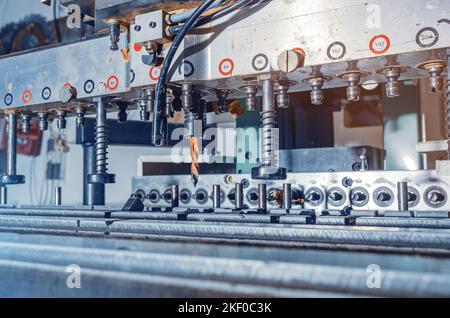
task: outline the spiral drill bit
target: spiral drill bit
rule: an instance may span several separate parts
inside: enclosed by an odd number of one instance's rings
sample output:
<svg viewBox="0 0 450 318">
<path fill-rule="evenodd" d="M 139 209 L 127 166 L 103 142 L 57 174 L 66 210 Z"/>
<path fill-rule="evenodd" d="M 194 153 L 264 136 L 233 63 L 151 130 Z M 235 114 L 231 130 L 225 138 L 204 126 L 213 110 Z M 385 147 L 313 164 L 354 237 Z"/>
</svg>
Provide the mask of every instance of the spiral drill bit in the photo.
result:
<svg viewBox="0 0 450 318">
<path fill-rule="evenodd" d="M 195 111 L 196 111 L 193 101 L 193 87 L 191 83 L 186 83 L 182 85 L 182 93 L 181 98 L 183 107 L 185 114 L 185 127 L 188 133 L 190 145 L 190 152 L 192 161 L 191 166 L 191 180 L 195 188 L 197 186 L 199 179 L 199 139 L 195 135 L 196 130 L 195 127 L 195 122 L 197 118 Z"/>
<path fill-rule="evenodd" d="M 199 142 L 197 137 L 191 136 L 190 139 L 190 149 L 192 161 L 191 168 L 191 179 L 194 186 L 195 187 L 197 186 L 199 179 L 199 161 L 198 163 L 199 155 Z"/>
</svg>

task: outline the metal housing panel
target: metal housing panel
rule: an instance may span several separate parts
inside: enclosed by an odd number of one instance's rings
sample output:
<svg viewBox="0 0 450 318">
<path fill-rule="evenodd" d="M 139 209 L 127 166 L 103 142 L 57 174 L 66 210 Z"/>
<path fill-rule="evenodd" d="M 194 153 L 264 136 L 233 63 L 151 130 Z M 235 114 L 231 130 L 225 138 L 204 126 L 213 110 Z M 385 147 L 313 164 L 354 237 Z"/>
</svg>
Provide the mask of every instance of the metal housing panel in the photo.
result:
<svg viewBox="0 0 450 318">
<path fill-rule="evenodd" d="M 0 84 L 0 109 L 19 107 L 25 110 L 29 107 L 38 105 L 42 106 L 60 102 L 59 91 L 65 84 L 76 88 L 78 99 L 115 94 L 129 91 L 129 62 L 122 52 L 113 52 L 109 50 L 109 37 L 102 37 L 71 44 L 8 57 L 0 59 L 0 68 L 3 74 Z M 121 47 L 126 47 L 127 37 L 121 36 Z"/>
<path fill-rule="evenodd" d="M 384 76 L 376 74 L 377 70 L 387 65 L 395 65 L 399 64 L 410 67 L 400 78 L 407 79 L 426 76 L 427 74 L 414 68 L 418 63 L 428 60 L 441 58 L 445 48 L 450 46 L 450 38 L 444 36 L 450 29 L 450 25 L 443 19 L 450 15 L 450 3 L 439 1 L 432 4 L 419 0 L 409 0 L 393 1 L 381 0 L 369 3 L 357 0 L 338 0 L 306 1 L 267 1 L 253 7 L 244 9 L 215 22 L 213 26 L 204 28 L 187 37 L 184 44 L 187 48 L 181 57 L 176 58 L 172 72 L 172 81 L 185 81 L 202 82 L 209 88 L 238 88 L 247 82 L 243 78 L 271 72 L 278 72 L 277 60 L 282 51 L 294 49 L 305 53 L 304 67 L 288 75 L 289 79 L 296 82 L 291 91 L 309 90 L 309 86 L 302 81 L 313 72 L 321 73 L 333 77 L 324 87 L 336 87 L 346 85 L 343 80 L 334 77 L 340 72 L 357 69 L 370 72 L 368 79 L 385 82 Z M 146 86 L 156 84 L 157 76 L 152 79 L 148 76 L 150 67 L 142 65 L 141 58 L 142 51 L 136 52 L 133 48 L 134 31 L 131 29 L 133 69 L 136 73 L 136 80 L 132 83 L 133 87 Z M 380 14 L 380 25 L 372 22 L 373 14 Z"/>
</svg>

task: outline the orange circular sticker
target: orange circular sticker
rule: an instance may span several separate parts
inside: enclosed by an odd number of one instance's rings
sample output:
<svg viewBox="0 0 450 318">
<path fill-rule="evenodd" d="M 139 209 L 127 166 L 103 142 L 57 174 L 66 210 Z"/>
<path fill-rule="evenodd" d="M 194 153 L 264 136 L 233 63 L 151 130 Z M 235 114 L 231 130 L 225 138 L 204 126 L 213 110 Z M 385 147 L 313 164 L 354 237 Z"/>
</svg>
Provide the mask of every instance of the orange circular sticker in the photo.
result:
<svg viewBox="0 0 450 318">
<path fill-rule="evenodd" d="M 292 51 L 300 53 L 302 56 L 303 57 L 301 62 L 300 63 L 301 67 L 302 66 L 305 64 L 306 58 L 306 53 L 304 49 L 299 47 L 295 47 L 297 48 L 293 48 Z"/>
<path fill-rule="evenodd" d="M 306 54 L 305 50 L 299 47 L 295 47 L 297 48 L 293 48 L 292 51 L 300 53 L 302 56 L 303 54 L 304 59 L 306 58 Z"/>
<path fill-rule="evenodd" d="M 158 81 L 160 76 L 160 72 L 161 72 L 160 68 L 153 66 L 152 68 L 151 66 L 149 73 L 150 79 L 152 79 L 154 81 Z"/>
<path fill-rule="evenodd" d="M 28 89 L 24 91 L 22 95 L 22 101 L 26 104 L 28 104 L 32 99 L 32 94 L 31 90 Z"/>
<path fill-rule="evenodd" d="M 115 77 L 114 75 L 110 77 L 109 77 L 107 81 L 106 86 L 109 90 L 113 91 L 116 90 L 119 84 L 119 80 L 116 75 Z"/>
<path fill-rule="evenodd" d="M 370 42 L 369 47 L 372 53 L 377 55 L 386 53 L 390 49 L 391 43 L 390 38 L 386 35 L 382 34 L 376 36 L 372 38 Z"/>
<path fill-rule="evenodd" d="M 231 76 L 234 70 L 234 62 L 232 59 L 228 58 L 226 58 L 221 61 L 219 65 L 219 73 L 224 76 Z"/>
</svg>

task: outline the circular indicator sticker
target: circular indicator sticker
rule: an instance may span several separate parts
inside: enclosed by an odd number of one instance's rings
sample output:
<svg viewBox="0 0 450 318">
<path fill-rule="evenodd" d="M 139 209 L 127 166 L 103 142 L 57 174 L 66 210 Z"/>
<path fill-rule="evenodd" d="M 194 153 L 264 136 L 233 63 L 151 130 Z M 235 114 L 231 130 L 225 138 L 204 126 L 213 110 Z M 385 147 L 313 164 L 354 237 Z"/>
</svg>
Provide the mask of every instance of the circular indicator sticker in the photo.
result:
<svg viewBox="0 0 450 318">
<path fill-rule="evenodd" d="M 293 48 L 292 51 L 299 53 L 302 55 L 302 62 L 301 60 L 300 65 L 301 67 L 305 65 L 306 59 L 306 53 L 304 49 L 299 47 L 295 47 L 297 48 Z"/>
<path fill-rule="evenodd" d="M 95 85 L 93 81 L 91 80 L 89 80 L 85 82 L 84 86 L 84 90 L 86 94 L 88 94 L 92 93 L 95 87 Z"/>
<path fill-rule="evenodd" d="M 116 75 L 115 77 L 114 75 L 108 78 L 106 85 L 107 88 L 112 91 L 116 90 L 119 85 L 119 80 Z"/>
<path fill-rule="evenodd" d="M 334 60 L 339 60 L 343 58 L 346 54 L 346 46 L 341 42 L 334 42 L 328 47 L 327 52 L 329 59 Z"/>
<path fill-rule="evenodd" d="M 228 58 L 226 58 L 221 61 L 219 65 L 219 73 L 224 76 L 231 76 L 234 70 L 234 63 L 232 59 Z"/>
<path fill-rule="evenodd" d="M 416 42 L 420 47 L 424 48 L 428 48 L 432 47 L 438 43 L 439 39 L 439 33 L 435 28 L 429 27 L 427 27 L 422 29 L 417 33 L 416 38 Z"/>
<path fill-rule="evenodd" d="M 185 77 L 189 77 L 193 75 L 195 70 L 194 66 L 190 61 L 184 60 L 180 65 L 178 69 L 179 76 L 184 74 Z"/>
<path fill-rule="evenodd" d="M 377 55 L 386 53 L 390 48 L 391 44 L 390 38 L 386 35 L 382 34 L 383 35 L 378 35 L 372 38 L 370 42 L 369 47 L 372 53 Z"/>
<path fill-rule="evenodd" d="M 136 52 L 140 52 L 142 50 L 143 46 L 141 44 L 137 43 L 134 44 L 134 49 Z"/>
<path fill-rule="evenodd" d="M 49 100 L 51 96 L 51 92 L 52 93 L 50 88 L 49 87 L 45 87 L 42 91 L 41 95 L 44 100 Z"/>
<path fill-rule="evenodd" d="M 266 54 L 260 53 L 255 56 L 252 61 L 252 66 L 255 71 L 262 71 L 266 69 L 269 63 L 269 60 Z"/>
<path fill-rule="evenodd" d="M 133 83 L 135 81 L 136 75 L 135 71 L 132 69 L 130 69 L 130 75 L 131 77 L 130 82 Z"/>
<path fill-rule="evenodd" d="M 28 89 L 24 91 L 22 95 L 22 99 L 23 103 L 28 104 L 32 99 L 32 92 Z"/>
<path fill-rule="evenodd" d="M 5 104 L 8 106 L 10 106 L 12 104 L 13 100 L 13 95 L 9 93 L 5 95 L 4 100 Z"/>
<path fill-rule="evenodd" d="M 154 81 L 158 81 L 160 76 L 161 71 L 160 68 L 153 66 L 152 68 L 151 66 L 149 73 L 150 79 Z"/>
<path fill-rule="evenodd" d="M 302 55 L 303 55 L 304 58 L 306 58 L 306 53 L 304 49 L 299 47 L 295 48 L 293 48 L 292 51 L 300 53 Z"/>
</svg>

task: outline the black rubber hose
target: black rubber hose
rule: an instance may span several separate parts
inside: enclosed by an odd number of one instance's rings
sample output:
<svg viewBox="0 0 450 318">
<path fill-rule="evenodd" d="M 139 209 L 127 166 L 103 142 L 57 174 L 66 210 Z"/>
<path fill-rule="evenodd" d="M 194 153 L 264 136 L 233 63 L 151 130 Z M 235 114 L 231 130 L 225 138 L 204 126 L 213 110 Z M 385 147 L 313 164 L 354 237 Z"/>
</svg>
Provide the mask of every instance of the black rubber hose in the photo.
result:
<svg viewBox="0 0 450 318">
<path fill-rule="evenodd" d="M 192 9 L 192 10 L 185 11 L 181 13 L 175 14 L 170 16 L 169 19 L 170 23 L 174 24 L 178 23 L 182 23 L 186 21 L 191 15 L 195 10 L 196 9 Z M 227 0 L 215 0 L 214 3 L 207 9 L 212 9 L 221 5 L 226 1 L 229 1 Z"/>
<path fill-rule="evenodd" d="M 200 18 L 196 24 L 195 23 L 195 27 L 200 27 L 215 20 L 228 14 L 240 8 L 248 5 L 255 1 L 256 0 L 242 0 L 234 3 L 210 15 Z M 178 26 L 173 26 L 169 28 L 169 31 L 171 35 L 175 35 L 179 33 L 183 25 L 176 25 Z"/>
<path fill-rule="evenodd" d="M 161 117 L 163 114 L 163 105 L 165 105 L 166 87 L 166 81 L 173 60 L 180 45 L 188 32 L 192 29 L 199 18 L 210 6 L 216 0 L 205 0 L 194 12 L 186 22 L 175 38 L 165 58 L 161 69 L 161 73 L 156 88 L 155 105 L 154 110 L 153 133 L 152 143 L 156 146 L 162 146 L 161 140 L 163 137 L 161 131 L 161 126 L 162 122 Z"/>
</svg>

